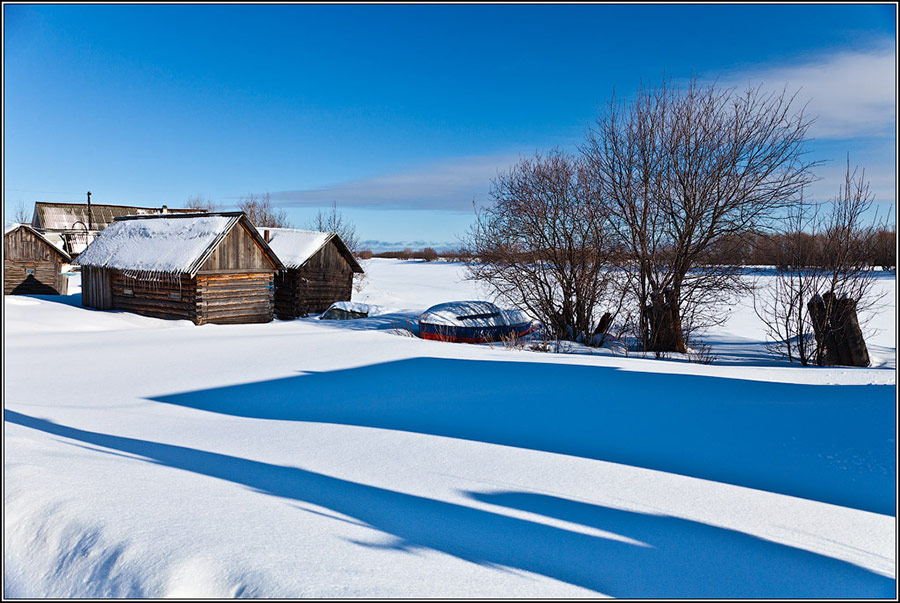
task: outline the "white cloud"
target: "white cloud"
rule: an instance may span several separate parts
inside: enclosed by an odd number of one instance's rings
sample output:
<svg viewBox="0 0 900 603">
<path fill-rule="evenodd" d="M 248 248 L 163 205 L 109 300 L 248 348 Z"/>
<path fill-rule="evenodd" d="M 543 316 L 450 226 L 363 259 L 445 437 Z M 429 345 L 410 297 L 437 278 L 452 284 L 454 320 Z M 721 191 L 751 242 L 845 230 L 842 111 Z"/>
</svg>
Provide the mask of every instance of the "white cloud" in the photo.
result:
<svg viewBox="0 0 900 603">
<path fill-rule="evenodd" d="M 316 189 L 282 191 L 271 193 L 272 199 L 279 202 L 279 206 L 319 206 L 329 204 L 333 201 L 342 207 L 353 207 L 387 209 L 470 210 L 473 200 L 486 201 L 491 181 L 500 170 L 506 169 L 519 158 L 514 155 L 490 155 L 454 158 L 419 169 L 365 179 L 354 180 Z"/>
<path fill-rule="evenodd" d="M 768 67 L 737 74 L 728 74 L 718 80 L 723 84 L 740 88 L 762 84 L 768 89 L 780 88 L 786 84 L 789 92 L 800 90 L 797 99 L 803 103 L 809 100 L 808 114 L 818 116 L 809 133 L 813 138 L 828 139 L 846 139 L 869 136 L 884 136 L 894 134 L 896 118 L 896 63 L 893 42 L 890 46 L 871 51 L 844 51 L 800 64 Z"/>
</svg>

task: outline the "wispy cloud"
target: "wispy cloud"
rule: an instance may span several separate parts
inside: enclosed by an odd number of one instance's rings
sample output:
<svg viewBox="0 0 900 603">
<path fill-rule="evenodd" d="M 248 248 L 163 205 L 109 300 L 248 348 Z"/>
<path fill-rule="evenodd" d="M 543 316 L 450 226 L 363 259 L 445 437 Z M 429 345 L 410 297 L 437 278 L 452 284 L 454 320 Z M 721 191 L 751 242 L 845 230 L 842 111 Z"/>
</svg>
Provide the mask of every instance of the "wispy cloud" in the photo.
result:
<svg viewBox="0 0 900 603">
<path fill-rule="evenodd" d="M 896 121 L 895 98 L 896 81 L 894 48 L 892 43 L 874 50 L 864 51 L 843 51 L 800 62 L 729 72 L 720 75 L 718 83 L 740 89 L 761 84 L 768 90 L 779 90 L 785 85 L 790 94 L 798 90 L 797 102 L 801 105 L 809 101 L 807 112 L 817 118 L 809 133 L 812 138 L 834 141 L 876 137 L 882 139 L 893 135 Z M 518 160 L 519 155 L 495 154 L 452 158 L 422 167 L 369 178 L 350 180 L 316 188 L 277 191 L 270 194 L 281 207 L 312 207 L 328 205 L 335 201 L 340 207 L 466 211 L 471 209 L 473 200 L 487 201 L 491 179 Z M 868 175 L 878 189 L 880 200 L 893 200 L 893 167 L 886 174 L 880 166 L 870 164 Z"/>
<path fill-rule="evenodd" d="M 873 158 L 871 154 L 864 154 L 861 161 L 858 156 L 851 154 L 850 171 L 857 170 L 856 177 L 863 182 L 868 183 L 870 192 L 881 211 L 885 211 L 886 206 L 896 204 L 895 188 L 896 184 L 896 165 L 893 160 L 893 151 L 882 158 Z M 819 179 L 806 190 L 808 198 L 818 201 L 830 201 L 837 196 L 844 182 L 847 166 L 845 156 L 833 161 L 828 162 L 815 170 L 815 174 Z"/>
<path fill-rule="evenodd" d="M 271 193 L 271 198 L 284 207 L 320 206 L 336 202 L 339 206 L 384 209 L 461 210 L 471 210 L 473 200 L 482 201 L 487 199 L 491 179 L 497 176 L 498 170 L 506 169 L 519 158 L 515 155 L 486 155 L 455 158 L 414 170 L 364 179 L 354 180 L 314 189 L 280 191 Z"/>
<path fill-rule="evenodd" d="M 762 85 L 769 89 L 781 88 L 786 85 L 789 92 L 799 91 L 798 100 L 804 103 L 810 101 L 806 111 L 818 117 L 809 132 L 812 137 L 823 139 L 846 139 L 862 137 L 891 135 L 895 128 L 896 65 L 893 42 L 876 50 L 864 51 L 844 51 L 796 64 L 761 68 L 757 70 L 726 74 L 718 80 L 725 85 L 740 87 Z"/>
</svg>

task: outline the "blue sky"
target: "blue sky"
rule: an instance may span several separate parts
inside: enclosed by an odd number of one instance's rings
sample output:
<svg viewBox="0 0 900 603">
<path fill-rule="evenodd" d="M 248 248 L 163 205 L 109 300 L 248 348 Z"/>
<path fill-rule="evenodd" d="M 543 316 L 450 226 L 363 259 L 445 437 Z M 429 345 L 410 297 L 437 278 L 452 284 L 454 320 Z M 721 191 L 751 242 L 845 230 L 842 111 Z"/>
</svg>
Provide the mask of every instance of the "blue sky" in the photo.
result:
<svg viewBox="0 0 900 603">
<path fill-rule="evenodd" d="M 198 193 L 230 209 L 246 194 L 269 192 L 298 227 L 332 201 L 356 224 L 360 238 L 393 243 L 453 244 L 472 220 L 472 200 L 486 200 L 491 178 L 522 156 L 557 146 L 573 150 L 613 89 L 626 96 L 641 83 L 697 73 L 730 86 L 754 83 L 800 90 L 817 119 L 808 148 L 812 157 L 826 161 L 813 195 L 834 196 L 846 156 L 863 166 L 884 212 L 895 201 L 895 85 L 896 9 L 894 5 L 683 5 L 4 5 L 4 201 L 8 215 L 23 202 L 30 212 L 34 201 L 82 201 L 91 189 L 93 202 L 177 206 Z"/>
</svg>

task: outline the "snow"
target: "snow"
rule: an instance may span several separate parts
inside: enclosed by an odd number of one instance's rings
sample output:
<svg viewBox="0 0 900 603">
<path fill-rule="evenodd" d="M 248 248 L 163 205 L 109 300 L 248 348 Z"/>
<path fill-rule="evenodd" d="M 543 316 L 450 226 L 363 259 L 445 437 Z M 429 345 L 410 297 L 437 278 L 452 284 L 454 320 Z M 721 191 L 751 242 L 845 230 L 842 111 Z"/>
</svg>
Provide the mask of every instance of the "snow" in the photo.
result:
<svg viewBox="0 0 900 603">
<path fill-rule="evenodd" d="M 269 245 L 278 257 L 287 268 L 299 268 L 323 246 L 332 237 L 330 233 L 297 229 L 277 228 L 266 228 L 270 233 Z"/>
<path fill-rule="evenodd" d="M 101 232 L 74 262 L 79 265 L 108 268 L 138 272 L 171 274 L 189 273 L 204 253 L 237 218 L 225 216 L 205 216 L 205 217 L 137 219 L 116 221 Z"/>
<path fill-rule="evenodd" d="M 457 264 L 372 259 L 354 301 L 387 309 L 376 316 L 350 321 L 291 320 L 258 325 L 203 325 L 81 308 L 79 296 L 5 296 L 4 596 L 9 597 L 466 597 L 793 598 L 894 597 L 896 582 L 895 278 L 878 279 L 888 303 L 868 323 L 872 368 L 803 368 L 767 355 L 749 298 L 737 302 L 727 323 L 703 335 L 718 358 L 713 365 L 635 357 L 574 345 L 570 355 L 399 337 L 394 326 L 436 304 L 459 299 L 488 299 Z"/>
</svg>

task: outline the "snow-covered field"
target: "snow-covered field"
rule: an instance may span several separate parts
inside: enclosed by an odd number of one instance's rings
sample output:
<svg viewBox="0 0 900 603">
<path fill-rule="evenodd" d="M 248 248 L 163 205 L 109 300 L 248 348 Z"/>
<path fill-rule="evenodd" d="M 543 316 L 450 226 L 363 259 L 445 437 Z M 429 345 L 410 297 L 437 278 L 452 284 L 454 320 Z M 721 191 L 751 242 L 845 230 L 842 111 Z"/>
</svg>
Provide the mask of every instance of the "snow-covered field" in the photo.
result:
<svg viewBox="0 0 900 603">
<path fill-rule="evenodd" d="M 258 325 L 205 325 L 83 309 L 77 293 L 62 297 L 5 297 L 4 336 L 4 595 L 8 597 L 825 597 L 895 597 L 896 571 L 895 276 L 878 280 L 887 302 L 870 324 L 878 331 L 868 337 L 873 368 L 800 368 L 765 354 L 762 326 L 745 299 L 734 307 L 729 322 L 705 335 L 718 361 L 710 365 L 600 353 L 560 354 L 418 340 L 393 330 L 435 302 L 485 298 L 455 264 L 370 260 L 359 300 L 389 309 L 385 314 L 355 321 L 294 320 Z"/>
</svg>

